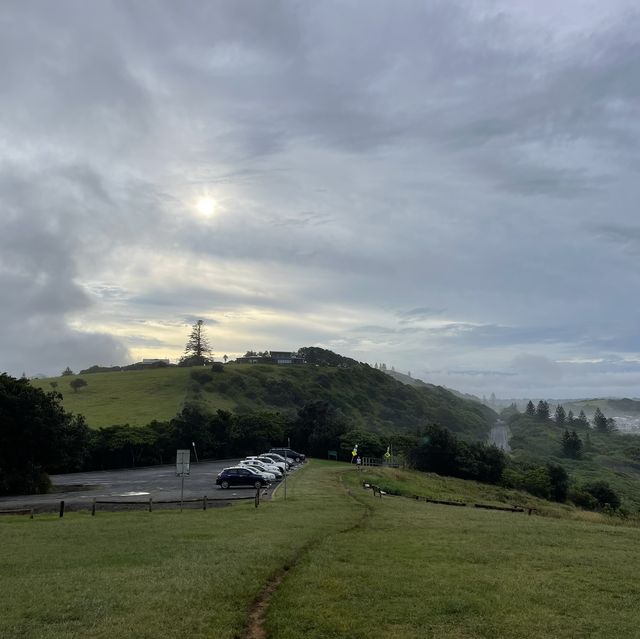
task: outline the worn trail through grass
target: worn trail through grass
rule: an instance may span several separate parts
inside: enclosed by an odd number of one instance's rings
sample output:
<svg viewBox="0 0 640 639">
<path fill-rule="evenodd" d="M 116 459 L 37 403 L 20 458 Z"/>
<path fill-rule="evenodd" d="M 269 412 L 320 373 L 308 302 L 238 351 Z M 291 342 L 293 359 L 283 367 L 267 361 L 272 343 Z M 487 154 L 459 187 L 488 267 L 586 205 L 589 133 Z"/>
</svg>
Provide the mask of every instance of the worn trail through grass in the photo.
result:
<svg viewBox="0 0 640 639">
<path fill-rule="evenodd" d="M 335 535 L 345 534 L 364 527 L 372 512 L 372 508 L 370 504 L 354 496 L 350 488 L 345 487 L 342 481 L 342 472 L 338 476 L 343 490 L 347 496 L 362 508 L 361 516 L 347 527 L 335 532 L 328 532 L 324 537 L 314 539 L 298 550 L 295 555 L 270 577 L 263 590 L 253 603 L 248 615 L 246 628 L 242 639 L 267 639 L 266 618 L 272 598 L 283 581 L 291 571 L 310 551 L 313 547 Z"/>
</svg>

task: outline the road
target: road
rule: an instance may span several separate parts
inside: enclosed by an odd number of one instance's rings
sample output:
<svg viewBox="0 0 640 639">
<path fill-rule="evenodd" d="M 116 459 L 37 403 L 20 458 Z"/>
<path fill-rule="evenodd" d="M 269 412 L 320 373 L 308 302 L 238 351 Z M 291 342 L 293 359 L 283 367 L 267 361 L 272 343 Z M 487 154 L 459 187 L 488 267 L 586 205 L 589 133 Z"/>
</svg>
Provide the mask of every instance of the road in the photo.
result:
<svg viewBox="0 0 640 639">
<path fill-rule="evenodd" d="M 489 437 L 489 443 L 495 445 L 507 453 L 511 451 L 508 441 L 508 430 L 505 422 L 499 419 L 492 428 Z"/>
<path fill-rule="evenodd" d="M 125 469 L 54 475 L 50 476 L 55 492 L 45 495 L 35 495 L 0 497 L 0 511 L 15 508 L 32 508 L 40 512 L 56 510 L 61 500 L 72 509 L 90 508 L 92 500 L 126 500 L 145 501 L 151 497 L 154 501 L 169 500 L 179 500 L 181 493 L 181 479 L 175 475 L 175 464 L 134 469 Z M 184 478 L 184 499 L 201 498 L 206 495 L 209 500 L 224 500 L 254 497 L 254 489 L 242 487 L 224 490 L 215 485 L 216 475 L 224 468 L 234 465 L 238 460 L 218 460 L 198 463 L 192 463 L 190 476 Z"/>
</svg>

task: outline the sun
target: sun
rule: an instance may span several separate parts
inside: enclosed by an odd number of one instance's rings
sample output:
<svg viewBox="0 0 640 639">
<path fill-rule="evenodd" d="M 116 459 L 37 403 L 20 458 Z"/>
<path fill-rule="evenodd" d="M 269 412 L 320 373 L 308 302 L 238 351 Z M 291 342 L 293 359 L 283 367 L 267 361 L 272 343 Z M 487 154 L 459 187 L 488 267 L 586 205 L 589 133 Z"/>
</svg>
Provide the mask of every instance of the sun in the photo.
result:
<svg viewBox="0 0 640 639">
<path fill-rule="evenodd" d="M 203 216 L 207 218 L 213 216 L 216 211 L 216 201 L 212 198 L 208 196 L 203 196 L 198 199 L 196 203 L 196 210 Z"/>
</svg>

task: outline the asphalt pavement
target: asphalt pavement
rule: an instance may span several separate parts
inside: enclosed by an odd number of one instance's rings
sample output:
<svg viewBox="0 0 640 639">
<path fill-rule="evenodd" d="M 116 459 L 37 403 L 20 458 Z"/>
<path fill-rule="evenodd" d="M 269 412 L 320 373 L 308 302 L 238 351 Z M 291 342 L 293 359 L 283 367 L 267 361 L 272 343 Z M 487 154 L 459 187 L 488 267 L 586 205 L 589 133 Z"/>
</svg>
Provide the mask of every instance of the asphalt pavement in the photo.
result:
<svg viewBox="0 0 640 639">
<path fill-rule="evenodd" d="M 498 420 L 492 428 L 490 432 L 489 443 L 494 445 L 501 449 L 508 454 L 511 450 L 509 443 L 509 438 L 508 429 L 505 422 L 502 420 Z"/>
<path fill-rule="evenodd" d="M 131 469 L 125 469 L 64 474 L 50 476 L 55 491 L 45 495 L 33 495 L 0 497 L 0 510 L 7 510 L 17 508 L 34 508 L 37 512 L 54 511 L 58 508 L 61 500 L 65 500 L 65 507 L 74 510 L 91 507 L 92 499 L 114 501 L 148 501 L 150 497 L 155 501 L 181 500 L 181 478 L 176 475 L 176 465 L 168 465 Z M 215 485 L 216 475 L 224 468 L 235 465 L 239 460 L 233 459 L 191 463 L 189 476 L 184 477 L 184 499 L 201 499 L 206 495 L 208 500 L 229 500 L 254 497 L 256 491 L 251 487 L 241 487 L 224 490 Z M 273 483 L 268 493 L 278 484 Z"/>
</svg>

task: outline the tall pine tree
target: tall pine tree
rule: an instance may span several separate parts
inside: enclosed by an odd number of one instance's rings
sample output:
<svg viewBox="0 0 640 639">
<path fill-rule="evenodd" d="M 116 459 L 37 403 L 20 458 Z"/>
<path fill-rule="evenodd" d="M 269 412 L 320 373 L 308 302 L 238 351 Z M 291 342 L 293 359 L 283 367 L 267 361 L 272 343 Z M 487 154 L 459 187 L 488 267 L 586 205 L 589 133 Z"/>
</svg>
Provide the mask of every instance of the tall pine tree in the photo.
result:
<svg viewBox="0 0 640 639">
<path fill-rule="evenodd" d="M 536 410 L 536 416 L 540 419 L 545 420 L 545 421 L 549 419 L 550 412 L 548 403 L 541 399 L 538 403 Z"/>
<path fill-rule="evenodd" d="M 599 407 L 597 407 L 594 413 L 593 420 L 593 424 L 596 430 L 600 432 L 608 432 L 608 426 L 607 419 L 604 415 Z"/>
<path fill-rule="evenodd" d="M 204 365 L 210 363 L 211 359 L 211 349 L 207 338 L 204 331 L 204 320 L 198 320 L 193 326 L 187 343 L 185 347 L 185 354 L 180 361 L 180 365 L 187 366 Z"/>
</svg>

